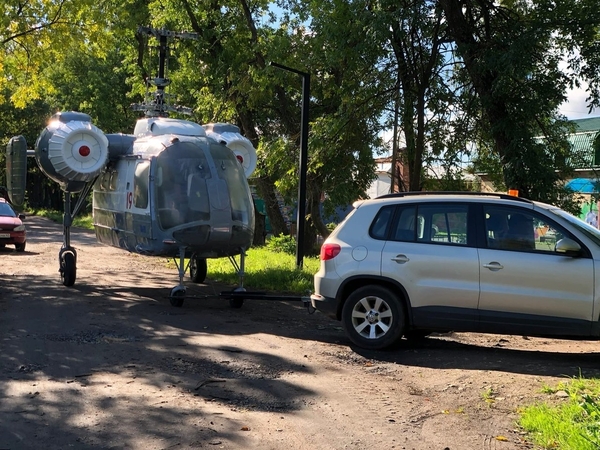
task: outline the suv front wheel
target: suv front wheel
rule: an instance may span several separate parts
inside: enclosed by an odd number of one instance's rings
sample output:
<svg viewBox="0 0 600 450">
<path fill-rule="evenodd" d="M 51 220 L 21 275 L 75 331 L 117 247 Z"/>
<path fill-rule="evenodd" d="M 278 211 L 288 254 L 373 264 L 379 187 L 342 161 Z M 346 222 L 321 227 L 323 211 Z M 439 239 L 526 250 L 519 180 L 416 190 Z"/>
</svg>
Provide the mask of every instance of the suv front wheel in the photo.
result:
<svg viewBox="0 0 600 450">
<path fill-rule="evenodd" d="M 342 322 L 347 335 L 353 343 L 360 347 L 368 349 L 382 349 L 393 345 L 401 339 L 405 329 L 405 316 L 403 306 L 397 295 L 385 287 L 374 285 L 367 285 L 356 290 L 346 299 L 342 311 Z"/>
</svg>

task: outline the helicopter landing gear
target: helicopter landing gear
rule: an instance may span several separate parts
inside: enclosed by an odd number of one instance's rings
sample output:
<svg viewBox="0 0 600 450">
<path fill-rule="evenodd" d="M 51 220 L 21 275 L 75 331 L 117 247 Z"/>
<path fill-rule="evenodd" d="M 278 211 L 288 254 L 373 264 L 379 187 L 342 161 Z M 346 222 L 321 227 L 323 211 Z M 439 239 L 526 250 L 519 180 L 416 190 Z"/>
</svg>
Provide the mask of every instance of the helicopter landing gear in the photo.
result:
<svg viewBox="0 0 600 450">
<path fill-rule="evenodd" d="M 84 201 L 95 183 L 96 178 L 85 185 L 79 196 L 71 212 L 71 193 L 65 190 L 64 197 L 63 235 L 63 243 L 59 255 L 59 270 L 63 286 L 70 287 L 74 285 L 76 280 L 76 274 L 77 252 L 71 245 L 70 235 L 72 222 L 74 218 L 81 209 Z"/>
<path fill-rule="evenodd" d="M 170 297 L 169 297 L 171 305 L 175 307 L 182 307 L 182 306 L 184 302 L 186 291 L 185 287 L 181 286 L 176 286 L 171 290 Z"/>
<path fill-rule="evenodd" d="M 73 286 L 75 282 L 76 278 L 76 250 L 70 247 L 61 249 L 59 256 L 59 270 L 61 277 L 63 285 L 69 287 Z"/>
<path fill-rule="evenodd" d="M 242 307 L 244 303 L 244 298 L 240 296 L 241 293 L 245 293 L 246 289 L 242 287 L 239 287 L 233 290 L 233 292 L 236 295 L 229 299 L 229 304 L 231 308 L 233 308 L 238 309 Z"/>
<path fill-rule="evenodd" d="M 179 307 L 183 305 L 186 293 L 186 289 L 183 283 L 183 279 L 187 270 L 190 265 L 191 259 L 187 267 L 185 264 L 185 253 L 186 247 L 179 247 L 179 253 L 178 258 L 174 258 L 175 264 L 178 270 L 179 278 L 179 285 L 174 287 L 171 291 L 170 296 L 170 302 L 172 306 Z M 190 274 L 191 272 L 191 266 L 190 268 Z"/>
<path fill-rule="evenodd" d="M 205 258 L 199 258 L 195 252 L 191 257 L 189 263 L 189 271 L 190 277 L 192 282 L 197 283 L 202 283 L 205 281 L 207 273 L 207 262 Z"/>
<path fill-rule="evenodd" d="M 242 307 L 244 303 L 244 294 L 247 290 L 243 287 L 245 271 L 245 260 L 246 254 L 243 248 L 240 254 L 240 258 L 239 265 L 234 256 L 229 256 L 230 261 L 236 271 L 238 275 L 239 281 L 239 286 L 230 293 L 232 294 L 229 298 L 229 303 L 230 307 L 238 309 Z"/>
</svg>

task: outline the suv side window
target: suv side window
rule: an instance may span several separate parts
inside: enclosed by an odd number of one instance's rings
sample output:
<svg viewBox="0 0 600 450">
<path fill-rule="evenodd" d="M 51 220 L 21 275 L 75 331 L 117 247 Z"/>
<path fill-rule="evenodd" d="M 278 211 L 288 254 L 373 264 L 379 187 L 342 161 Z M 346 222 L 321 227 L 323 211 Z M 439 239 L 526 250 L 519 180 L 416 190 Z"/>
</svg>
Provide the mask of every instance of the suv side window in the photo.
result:
<svg viewBox="0 0 600 450">
<path fill-rule="evenodd" d="M 408 205 L 410 206 L 399 207 L 397 211 L 396 227 L 391 237 L 391 240 L 405 242 L 415 242 L 415 220 L 417 207 Z"/>
<path fill-rule="evenodd" d="M 551 221 L 528 210 L 506 207 L 484 206 L 487 248 L 504 250 L 554 252 L 556 242 L 565 237 L 573 238 L 570 234 L 554 225 Z"/>
<path fill-rule="evenodd" d="M 452 244 L 467 245 L 467 230 L 468 206 L 461 204 L 428 204 L 416 206 L 409 205 L 397 208 L 395 223 L 390 239 L 394 241 L 407 242 L 423 242 L 439 244 Z"/>
<path fill-rule="evenodd" d="M 467 245 L 468 206 L 463 204 L 441 204 L 423 205 L 418 208 L 418 220 L 419 224 L 418 237 L 418 241 L 423 242 L 429 242 L 437 244 L 450 244 Z"/>
</svg>

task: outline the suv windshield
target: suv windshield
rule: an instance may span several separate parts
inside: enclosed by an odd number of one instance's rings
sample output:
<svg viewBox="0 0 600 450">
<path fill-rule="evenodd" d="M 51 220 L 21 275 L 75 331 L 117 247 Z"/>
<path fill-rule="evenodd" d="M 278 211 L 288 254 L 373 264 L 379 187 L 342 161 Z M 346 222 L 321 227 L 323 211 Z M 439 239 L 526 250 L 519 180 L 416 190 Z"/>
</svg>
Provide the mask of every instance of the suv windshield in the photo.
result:
<svg viewBox="0 0 600 450">
<path fill-rule="evenodd" d="M 596 245 L 600 246 L 600 230 L 587 223 L 576 217 L 560 209 L 551 209 L 550 212 L 563 218 L 567 220 L 575 227 L 580 231 L 593 240 Z"/>
</svg>

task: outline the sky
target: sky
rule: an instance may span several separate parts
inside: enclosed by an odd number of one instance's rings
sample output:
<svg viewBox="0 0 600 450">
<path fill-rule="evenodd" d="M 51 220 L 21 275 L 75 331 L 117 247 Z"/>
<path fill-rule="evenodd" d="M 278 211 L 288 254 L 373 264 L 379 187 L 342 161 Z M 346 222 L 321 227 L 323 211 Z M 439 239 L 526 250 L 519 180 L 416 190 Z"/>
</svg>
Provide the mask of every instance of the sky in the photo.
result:
<svg viewBox="0 0 600 450">
<path fill-rule="evenodd" d="M 600 116 L 600 110 L 596 109 L 589 114 L 586 99 L 587 95 L 585 91 L 585 86 L 580 87 L 582 88 L 571 90 L 568 95 L 568 101 L 564 103 L 559 109 L 561 113 L 571 120 L 592 117 L 596 117 Z"/>
</svg>

